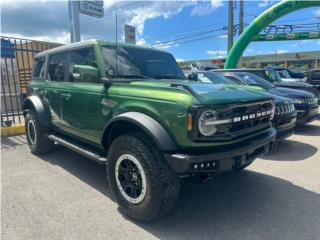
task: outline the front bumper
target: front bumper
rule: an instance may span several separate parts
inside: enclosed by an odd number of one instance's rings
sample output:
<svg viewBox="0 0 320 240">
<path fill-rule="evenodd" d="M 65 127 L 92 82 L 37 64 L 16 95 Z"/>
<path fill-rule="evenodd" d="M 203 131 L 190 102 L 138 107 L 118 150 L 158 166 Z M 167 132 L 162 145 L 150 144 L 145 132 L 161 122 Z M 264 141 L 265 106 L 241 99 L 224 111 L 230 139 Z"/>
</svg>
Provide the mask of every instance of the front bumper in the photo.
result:
<svg viewBox="0 0 320 240">
<path fill-rule="evenodd" d="M 304 105 L 295 106 L 297 114 L 297 125 L 300 125 L 308 123 L 318 118 L 318 112 L 319 106 L 317 105 L 312 105 L 302 104 Z"/>
<path fill-rule="evenodd" d="M 297 114 L 295 113 L 288 115 L 276 115 L 273 121 L 273 124 L 277 131 L 277 134 L 276 139 L 279 140 L 284 139 L 290 136 L 294 133 L 294 126 L 295 128 L 297 118 Z"/>
<path fill-rule="evenodd" d="M 268 152 L 274 145 L 274 141 L 276 136 L 276 131 L 273 127 L 268 132 L 261 135 L 255 138 L 247 140 L 233 146 L 229 146 L 218 150 L 213 149 L 211 153 L 195 154 L 181 153 L 169 154 L 165 154 L 167 161 L 173 170 L 177 173 L 181 174 L 204 173 L 217 173 L 230 171 L 235 168 L 238 168 L 242 166 L 246 165 L 254 160 L 259 156 L 263 154 Z"/>
</svg>

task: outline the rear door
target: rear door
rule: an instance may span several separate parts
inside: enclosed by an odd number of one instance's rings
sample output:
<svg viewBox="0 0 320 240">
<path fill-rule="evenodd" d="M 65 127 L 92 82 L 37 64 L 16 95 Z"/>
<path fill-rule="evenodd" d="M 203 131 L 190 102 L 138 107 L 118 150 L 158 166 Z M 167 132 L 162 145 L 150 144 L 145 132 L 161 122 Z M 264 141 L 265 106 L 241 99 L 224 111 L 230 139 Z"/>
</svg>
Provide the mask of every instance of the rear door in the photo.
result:
<svg viewBox="0 0 320 240">
<path fill-rule="evenodd" d="M 49 55 L 47 69 L 47 76 L 45 94 L 45 102 L 47 100 L 52 120 L 52 124 L 60 129 L 63 125 L 63 122 L 61 112 L 61 97 L 62 91 L 64 87 L 64 83 L 66 79 L 66 74 L 67 54 L 63 52 L 57 53 Z"/>
<path fill-rule="evenodd" d="M 101 104 L 104 94 L 104 85 L 99 82 L 99 74 L 95 76 L 91 75 L 92 71 L 99 73 L 95 53 L 94 46 L 87 47 L 81 48 L 68 52 L 68 62 L 67 77 L 61 97 L 61 113 L 64 126 L 64 129 L 70 133 L 81 138 L 95 143 L 99 143 L 100 139 L 99 137 L 104 128 L 101 112 Z M 90 74 L 84 74 L 88 69 Z"/>
</svg>

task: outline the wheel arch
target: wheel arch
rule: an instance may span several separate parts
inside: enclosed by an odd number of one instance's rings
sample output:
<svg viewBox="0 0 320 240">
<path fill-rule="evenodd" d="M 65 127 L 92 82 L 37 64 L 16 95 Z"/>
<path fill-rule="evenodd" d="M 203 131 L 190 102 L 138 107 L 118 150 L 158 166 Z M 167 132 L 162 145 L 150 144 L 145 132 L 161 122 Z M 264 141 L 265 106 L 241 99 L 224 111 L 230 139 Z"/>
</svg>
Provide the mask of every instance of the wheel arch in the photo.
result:
<svg viewBox="0 0 320 240">
<path fill-rule="evenodd" d="M 142 131 L 148 135 L 154 142 L 160 150 L 167 151 L 172 151 L 177 149 L 177 145 L 169 134 L 161 124 L 157 121 L 151 117 L 145 114 L 138 112 L 127 112 L 119 115 L 113 118 L 106 126 L 102 136 L 101 142 L 103 147 L 107 148 L 111 145 L 112 141 L 118 136 L 129 131 Z"/>
<path fill-rule="evenodd" d="M 25 117 L 29 109 L 30 110 L 34 110 L 38 118 L 40 123 L 45 126 L 49 125 L 48 124 L 48 119 L 46 115 L 44 107 L 39 97 L 35 96 L 28 96 L 23 102 L 22 108 L 23 110 L 23 114 Z"/>
</svg>

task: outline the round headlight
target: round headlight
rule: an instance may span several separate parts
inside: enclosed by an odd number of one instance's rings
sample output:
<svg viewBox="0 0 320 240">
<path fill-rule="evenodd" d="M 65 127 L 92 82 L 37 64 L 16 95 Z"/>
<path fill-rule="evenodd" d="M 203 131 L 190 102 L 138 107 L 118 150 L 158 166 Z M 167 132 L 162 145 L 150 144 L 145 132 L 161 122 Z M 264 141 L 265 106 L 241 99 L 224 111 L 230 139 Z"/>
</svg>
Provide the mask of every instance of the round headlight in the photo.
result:
<svg viewBox="0 0 320 240">
<path fill-rule="evenodd" d="M 215 124 L 214 123 L 215 120 L 217 120 L 218 115 L 216 111 L 212 110 L 206 110 L 208 111 L 204 111 L 200 116 L 198 122 L 198 127 L 201 134 L 205 136 L 211 136 L 215 134 L 217 130 L 217 128 Z"/>
</svg>

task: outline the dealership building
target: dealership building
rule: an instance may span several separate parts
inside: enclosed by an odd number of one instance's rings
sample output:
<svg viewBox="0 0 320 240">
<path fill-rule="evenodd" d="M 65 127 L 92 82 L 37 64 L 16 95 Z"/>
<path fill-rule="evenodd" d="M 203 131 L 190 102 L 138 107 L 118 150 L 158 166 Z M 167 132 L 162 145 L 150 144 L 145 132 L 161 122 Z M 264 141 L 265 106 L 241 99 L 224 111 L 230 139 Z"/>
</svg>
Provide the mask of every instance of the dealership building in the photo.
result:
<svg viewBox="0 0 320 240">
<path fill-rule="evenodd" d="M 278 66 L 282 66 L 287 67 L 292 69 L 296 69 L 304 71 L 311 69 L 320 69 L 320 51 L 311 51 L 307 52 L 283 53 L 278 53 L 265 55 L 247 56 L 242 57 L 238 67 L 257 67 Z M 185 61 L 180 63 L 182 65 L 186 65 L 193 64 L 197 63 L 206 65 L 207 64 L 213 64 L 222 67 L 225 62 L 225 58 L 218 58 L 216 59 L 209 59 L 189 61 Z"/>
</svg>

